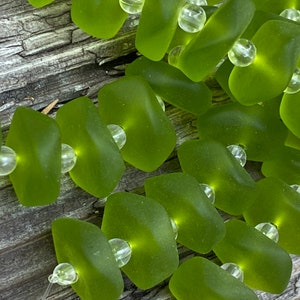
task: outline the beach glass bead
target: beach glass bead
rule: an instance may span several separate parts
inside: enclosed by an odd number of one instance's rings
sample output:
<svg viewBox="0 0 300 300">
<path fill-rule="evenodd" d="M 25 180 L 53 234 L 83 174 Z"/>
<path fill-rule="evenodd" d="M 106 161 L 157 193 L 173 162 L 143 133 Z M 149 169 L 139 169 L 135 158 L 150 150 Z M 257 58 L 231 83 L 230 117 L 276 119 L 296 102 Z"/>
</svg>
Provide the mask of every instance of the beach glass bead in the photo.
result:
<svg viewBox="0 0 300 300">
<path fill-rule="evenodd" d="M 175 66 L 176 68 L 178 61 L 179 57 L 182 52 L 184 48 L 184 46 L 183 45 L 179 45 L 175 47 L 170 50 L 168 54 L 168 62 L 171 66 Z"/>
<path fill-rule="evenodd" d="M 244 283 L 248 286 L 260 290 L 276 294 L 282 293 L 287 286 L 291 275 L 292 267 L 292 263 L 290 255 L 277 244 L 254 228 L 242 221 L 235 219 L 231 219 L 225 223 L 226 230 L 225 237 L 212 249 L 222 263 L 233 263 L 238 265 L 244 272 Z"/>
<path fill-rule="evenodd" d="M 55 283 L 63 286 L 67 286 L 76 283 L 78 279 L 78 276 L 75 269 L 71 264 L 67 263 L 61 263 L 57 265 L 53 271 L 53 272 L 48 278 L 49 282 L 51 283 Z"/>
<path fill-rule="evenodd" d="M 111 247 L 119 268 L 123 267 L 125 265 L 129 262 L 131 255 L 132 251 L 130 245 L 124 240 L 117 238 L 113 238 L 115 239 L 111 239 L 108 241 Z"/>
<path fill-rule="evenodd" d="M 234 157 L 235 157 L 242 167 L 244 167 L 247 161 L 247 156 L 245 151 L 242 146 L 236 145 L 231 145 L 227 146 L 227 148 Z"/>
<path fill-rule="evenodd" d="M 237 264 L 231 263 L 226 263 L 219 266 L 224 270 L 228 272 L 228 273 L 242 282 L 243 282 L 244 278 L 244 274 L 242 270 Z"/>
<path fill-rule="evenodd" d="M 194 33 L 198 32 L 203 28 L 206 21 L 206 14 L 204 9 L 199 5 L 188 3 L 183 6 L 183 7 L 178 17 L 178 23 L 181 28 L 185 31 L 190 33 Z"/>
<path fill-rule="evenodd" d="M 144 184 L 146 196 L 159 202 L 166 210 L 171 219 L 175 221 L 178 228 L 178 233 L 177 242 L 198 253 L 208 253 L 217 242 L 221 240 L 224 235 L 224 223 L 217 211 L 212 205 L 195 178 L 187 174 L 181 173 L 170 173 L 157 176 L 146 179 Z"/>
<path fill-rule="evenodd" d="M 300 11 L 296 9 L 290 8 L 284 10 L 280 13 L 281 14 L 279 15 L 283 17 L 300 23 Z"/>
<path fill-rule="evenodd" d="M 129 14 L 137 14 L 142 12 L 143 7 L 145 0 L 119 0 L 119 3 L 122 9 Z"/>
<path fill-rule="evenodd" d="M 251 300 L 257 300 L 257 297 L 253 290 L 252 290 L 227 272 L 211 261 L 203 257 L 198 256 L 185 260 L 174 273 L 171 278 L 169 284 L 169 288 L 171 292 L 177 300 L 198 299 L 207 299 L 230 300 L 236 299 Z"/>
<path fill-rule="evenodd" d="M 279 236 L 278 245 L 280 246 L 290 253 L 300 255 L 300 225 L 299 221 L 300 217 L 300 194 L 284 181 L 277 178 L 268 177 L 262 179 L 257 182 L 257 195 L 254 202 L 243 214 L 244 218 L 249 225 L 254 226 L 258 224 L 267 222 L 275 225 L 278 231 Z"/>
<path fill-rule="evenodd" d="M 0 176 L 4 176 L 8 175 L 14 171 L 17 165 L 17 156 L 15 152 L 12 148 L 5 146 L 1 146 L 0 151 Z"/>
<path fill-rule="evenodd" d="M 299 194 L 300 192 L 300 185 L 296 184 L 292 184 L 291 186 L 290 184 L 290 187 L 297 191 Z"/>
<path fill-rule="evenodd" d="M 231 62 L 236 66 L 240 67 L 244 67 L 248 66 L 253 63 L 254 60 L 256 56 L 256 48 L 254 44 L 250 41 L 246 39 L 238 39 L 228 53 L 228 57 Z"/>
<path fill-rule="evenodd" d="M 207 184 L 201 183 L 200 182 L 200 186 L 208 198 L 211 202 L 213 205 L 215 201 L 215 193 L 212 187 Z"/>
<path fill-rule="evenodd" d="M 61 149 L 61 171 L 62 173 L 66 173 L 73 169 L 74 165 L 75 166 L 77 158 L 76 154 L 74 150 L 70 145 L 66 144 L 62 144 Z"/>
<path fill-rule="evenodd" d="M 121 126 L 114 124 L 108 124 L 107 127 L 111 134 L 119 149 L 122 149 L 126 142 L 126 134 L 124 130 Z"/>
<path fill-rule="evenodd" d="M 260 223 L 255 226 L 255 229 L 259 230 L 261 232 L 265 235 L 272 240 L 277 243 L 279 239 L 279 234 L 277 228 L 274 224 L 270 223 L 267 223 L 263 222 L 265 223 Z"/>
<path fill-rule="evenodd" d="M 153 199 L 132 193 L 120 192 L 109 195 L 104 211 L 101 230 L 109 240 L 117 237 L 124 240 L 130 245 L 132 252 L 131 258 L 127 264 L 122 267 L 122 270 L 136 286 L 142 289 L 147 289 L 152 287 L 169 277 L 175 271 L 178 266 L 179 260 L 174 233 L 169 216 L 163 206 Z"/>
<path fill-rule="evenodd" d="M 256 188 L 255 182 L 247 172 L 225 147 L 220 143 L 214 140 L 189 140 L 180 145 L 177 152 L 181 167 L 184 173 L 187 173 L 195 177 L 200 184 L 204 182 L 212 187 L 215 192 L 215 201 L 214 206 L 232 215 L 239 215 L 251 205 L 255 198 Z"/>
<path fill-rule="evenodd" d="M 291 79 L 287 87 L 284 91 L 284 92 L 288 94 L 292 94 L 296 93 L 300 91 L 300 68 L 296 68 L 296 69 L 293 74 Z"/>
<path fill-rule="evenodd" d="M 88 222 L 65 217 L 54 220 L 52 224 L 52 233 L 57 262 L 70 262 L 78 274 L 78 281 L 71 286 L 81 299 L 95 300 L 99 299 L 114 300 L 119 298 L 123 291 L 124 285 L 121 273 L 110 245 L 107 239 L 97 225 Z"/>
</svg>

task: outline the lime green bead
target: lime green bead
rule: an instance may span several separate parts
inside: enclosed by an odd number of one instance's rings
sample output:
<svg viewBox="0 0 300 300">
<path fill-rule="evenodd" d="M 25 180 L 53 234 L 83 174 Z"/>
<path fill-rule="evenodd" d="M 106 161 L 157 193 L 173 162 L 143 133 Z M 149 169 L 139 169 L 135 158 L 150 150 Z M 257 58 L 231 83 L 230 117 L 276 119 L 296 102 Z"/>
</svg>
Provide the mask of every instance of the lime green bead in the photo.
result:
<svg viewBox="0 0 300 300">
<path fill-rule="evenodd" d="M 202 257 L 194 257 L 184 262 L 176 271 L 171 278 L 169 284 L 170 292 L 179 300 L 199 299 L 224 300 L 231 300 L 235 299 L 252 300 L 258 299 L 254 292 L 240 281 L 212 262 Z"/>
<path fill-rule="evenodd" d="M 167 51 L 177 27 L 177 19 L 181 8 L 185 1 L 183 0 L 153 0 L 151 1 L 145 1 L 139 24 L 137 31 L 135 44 L 138 51 L 151 60 L 158 61 L 162 59 Z"/>
<path fill-rule="evenodd" d="M 282 93 L 288 84 L 295 69 L 300 52 L 300 26 L 291 22 L 276 20 L 270 20 L 263 24 L 253 37 L 252 41 L 255 45 L 257 49 L 257 56 L 253 63 L 246 68 L 234 67 L 229 78 L 229 87 L 235 99 L 244 105 L 251 105 L 268 100 L 276 97 Z"/>
<path fill-rule="evenodd" d="M 241 165 L 223 145 L 218 142 L 211 140 L 204 140 L 202 141 L 196 140 L 184 142 L 178 149 L 178 156 L 183 172 L 187 173 L 195 177 L 199 183 L 205 183 L 211 186 L 215 192 L 215 201 L 214 205 L 218 208 L 228 213 L 235 215 L 241 214 L 245 209 L 251 205 L 256 194 L 256 186 L 254 181 Z"/>
<path fill-rule="evenodd" d="M 298 0 L 275 0 L 277 1 L 271 0 L 263 0 L 265 1 L 259 0 L 253 0 L 257 8 L 257 10 L 260 10 L 272 12 L 278 14 L 284 10 L 285 9 L 289 8 L 300 9 L 300 4 Z"/>
<path fill-rule="evenodd" d="M 279 239 L 278 244 L 290 253 L 300 254 L 300 245 L 299 241 L 300 237 L 300 226 L 299 222 L 300 214 L 300 195 L 297 191 L 280 179 L 269 177 L 261 180 L 257 183 L 258 195 L 251 207 L 244 212 L 244 217 L 247 223 L 248 223 L 252 226 L 262 222 L 269 222 L 274 224 L 277 228 L 279 235 Z"/>
<path fill-rule="evenodd" d="M 125 21 L 127 17 L 127 13 L 121 8 L 119 4 L 119 0 L 73 0 L 72 2 L 71 13 L 72 21 L 81 29 L 86 32 L 90 35 L 99 38 L 104 38 L 106 39 L 114 37 L 120 29 Z"/>
<path fill-rule="evenodd" d="M 42 7 L 49 4 L 53 2 L 55 0 L 28 0 L 28 1 L 32 6 L 37 7 Z"/>
<path fill-rule="evenodd" d="M 60 188 L 61 166 L 61 145 L 59 128 L 53 119 L 39 112 L 23 107 L 18 107 L 14 114 L 6 142 L 6 145 L 13 149 L 17 155 L 17 166 L 10 176 L 14 189 L 19 200 L 24 206 L 34 206 L 50 204 L 56 200 L 59 195 Z"/>
<path fill-rule="evenodd" d="M 106 126 L 100 118 L 97 109 L 91 100 L 86 97 L 80 97 L 64 105 L 58 110 L 56 118 L 58 125 L 59 123 L 63 143 L 70 145 L 74 150 L 77 157 L 76 164 L 69 173 L 73 181 L 80 187 L 89 193 L 100 198 L 105 197 L 111 193 L 118 183 L 124 172 L 125 166 L 118 148 Z"/>
<path fill-rule="evenodd" d="M 52 233 L 56 255 L 58 262 L 69 263 L 74 267 L 78 276 L 78 280 L 71 286 L 82 300 L 97 300 L 95 299 L 116 300 L 121 295 L 124 286 L 122 276 L 108 241 L 101 231 L 96 225 L 86 222 L 68 218 L 62 218 L 55 220 L 52 224 Z"/>
<path fill-rule="evenodd" d="M 290 257 L 287 252 L 286 252 L 274 242 L 256 229 L 239 220 L 230 220 L 225 223 L 226 229 L 226 234 L 224 239 L 212 249 L 223 263 L 230 262 L 237 264 L 244 271 L 244 283 L 252 288 L 278 294 L 282 292 L 286 288 L 290 278 L 292 269 L 292 262 Z"/>
<path fill-rule="evenodd" d="M 179 173 L 173 173 L 150 178 L 145 181 L 145 190 L 147 196 L 157 201 L 163 205 L 172 219 L 176 223 L 178 230 L 178 234 L 177 241 L 188 248 L 200 253 L 208 253 L 216 243 L 222 239 L 225 233 L 225 229 L 223 220 L 211 203 L 195 178 L 187 174 Z"/>
<path fill-rule="evenodd" d="M 203 82 L 195 83 L 188 78 L 179 70 L 162 61 L 156 62 L 151 61 L 144 57 L 141 57 L 137 59 L 126 68 L 126 75 L 140 75 L 144 77 L 150 85 L 155 93 L 167 102 L 189 112 L 196 114 L 201 114 L 208 110 L 211 105 L 212 99 L 212 95 L 210 90 Z"/>
<path fill-rule="evenodd" d="M 241 105 L 238 103 L 230 103 L 213 107 L 206 113 L 198 118 L 197 123 L 199 135 L 201 139 L 211 138 L 217 140 L 226 146 L 231 144 L 243 146 L 247 155 L 247 159 L 257 161 L 262 161 L 270 159 L 274 154 L 274 150 L 282 147 L 287 136 L 288 131 L 282 122 L 278 113 L 278 100 L 274 99 L 275 100 L 264 105 L 254 105 L 249 107 Z"/>
<path fill-rule="evenodd" d="M 178 255 L 174 233 L 169 216 L 164 208 L 157 202 L 149 198 L 134 194 L 121 192 L 109 196 L 105 207 L 102 224 L 102 230 L 109 239 L 117 237 L 126 241 L 130 246 L 132 251 L 130 260 L 122 269 L 135 285 L 142 289 L 147 289 L 152 287 L 169 277 L 176 269 L 178 265 Z"/>
<path fill-rule="evenodd" d="M 104 122 L 108 124 L 115 124 L 121 126 L 124 130 L 126 134 L 126 143 L 121 151 L 124 160 L 128 162 L 137 168 L 149 172 L 155 170 L 165 161 L 172 151 L 176 142 L 176 135 L 173 126 L 168 118 L 161 108 L 154 93 L 148 83 L 141 76 L 125 76 L 125 77 L 104 86 L 99 92 L 99 109 L 100 115 Z"/>
<path fill-rule="evenodd" d="M 197 35 L 183 50 L 179 58 L 177 67 L 182 70 L 188 77 L 194 81 L 199 81 L 209 74 L 227 53 L 233 45 L 235 41 L 244 31 L 246 29 L 252 18 L 255 10 L 254 4 L 249 0 L 243 1 L 233 0 L 229 0 L 220 7 L 210 18 L 202 30 Z"/>
</svg>

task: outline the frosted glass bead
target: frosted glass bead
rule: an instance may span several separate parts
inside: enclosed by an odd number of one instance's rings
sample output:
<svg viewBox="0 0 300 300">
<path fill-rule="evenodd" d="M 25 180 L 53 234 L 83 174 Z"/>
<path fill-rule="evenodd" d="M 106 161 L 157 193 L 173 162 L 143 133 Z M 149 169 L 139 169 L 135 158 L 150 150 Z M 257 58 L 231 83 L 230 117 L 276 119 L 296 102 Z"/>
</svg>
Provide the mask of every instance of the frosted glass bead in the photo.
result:
<svg viewBox="0 0 300 300">
<path fill-rule="evenodd" d="M 15 151 L 9 147 L 5 146 L 1 146 L 0 155 L 0 176 L 4 176 L 8 175 L 14 171 L 17 165 L 17 157 Z"/>
<path fill-rule="evenodd" d="M 66 173 L 73 169 L 74 165 L 75 166 L 77 159 L 76 153 L 75 152 L 73 148 L 67 144 L 62 144 L 61 147 L 61 171 L 62 173 Z"/>
<path fill-rule="evenodd" d="M 184 48 L 184 46 L 182 45 L 178 45 L 180 46 L 177 46 L 170 50 L 168 56 L 168 63 L 173 66 L 176 66 L 178 62 L 179 57 L 182 52 Z"/>
<path fill-rule="evenodd" d="M 111 239 L 108 241 L 111 247 L 117 263 L 119 267 L 120 268 L 127 264 L 129 261 L 130 260 L 132 251 L 130 246 L 127 242 L 122 239 L 116 238 L 112 239 Z"/>
<path fill-rule="evenodd" d="M 52 283 L 56 283 L 60 285 L 65 286 L 73 284 L 78 281 L 78 276 L 75 269 L 74 268 L 71 264 L 67 263 L 62 263 L 58 265 L 57 265 L 54 270 L 52 274 L 48 277 L 49 282 Z"/>
<path fill-rule="evenodd" d="M 173 231 L 175 236 L 175 241 L 177 239 L 178 235 L 178 227 L 175 221 L 171 218 L 170 219 Z"/>
<path fill-rule="evenodd" d="M 254 44 L 250 41 L 246 39 L 238 39 L 234 44 L 230 51 L 228 53 L 228 57 L 231 62 L 236 66 L 243 67 L 249 66 L 254 60 L 256 56 L 256 48 Z"/>
<path fill-rule="evenodd" d="M 288 8 L 290 9 L 286 9 L 281 12 L 280 15 L 281 16 L 288 19 L 292 20 L 296 22 L 300 22 L 300 11 L 292 8 Z"/>
<path fill-rule="evenodd" d="M 242 270 L 237 264 L 231 263 L 225 263 L 220 267 L 236 278 L 242 282 L 243 282 L 244 278 L 244 274 Z"/>
<path fill-rule="evenodd" d="M 141 12 L 143 8 L 144 2 L 144 0 L 119 0 L 119 3 L 122 9 L 129 14 L 137 14 Z"/>
<path fill-rule="evenodd" d="M 226 147 L 237 160 L 243 168 L 245 165 L 247 160 L 247 156 L 245 151 L 241 146 L 237 145 L 230 145 Z"/>
<path fill-rule="evenodd" d="M 277 243 L 279 239 L 279 234 L 276 226 L 271 223 L 260 223 L 256 225 L 255 228 L 260 231 L 265 235 L 272 240 Z"/>
<path fill-rule="evenodd" d="M 208 5 L 206 0 L 188 0 L 187 2 L 191 4 L 194 4 L 200 6 L 204 6 Z"/>
<path fill-rule="evenodd" d="M 292 94 L 296 93 L 300 91 L 300 69 L 298 68 L 297 67 L 293 74 L 291 79 L 287 87 L 284 91 L 284 92 L 288 94 Z"/>
<path fill-rule="evenodd" d="M 198 32 L 203 28 L 206 21 L 206 14 L 203 8 L 199 5 L 187 3 L 182 8 L 178 18 L 178 23 L 181 28 L 185 31 L 190 33 L 194 33 Z"/>
<path fill-rule="evenodd" d="M 290 184 L 290 187 L 297 191 L 299 194 L 300 192 L 300 185 L 296 184 L 292 184 L 291 186 Z"/>
<path fill-rule="evenodd" d="M 165 104 L 161 97 L 157 95 L 156 96 L 157 100 L 159 103 L 163 111 L 165 111 Z"/>
<path fill-rule="evenodd" d="M 107 125 L 107 127 L 109 130 L 113 138 L 119 149 L 122 149 L 126 142 L 126 134 L 124 130 L 121 126 L 114 124 L 111 124 Z"/>
<path fill-rule="evenodd" d="M 212 187 L 206 184 L 202 183 L 201 182 L 200 186 L 203 190 L 206 195 L 211 202 L 213 205 L 215 201 L 215 193 Z"/>
</svg>

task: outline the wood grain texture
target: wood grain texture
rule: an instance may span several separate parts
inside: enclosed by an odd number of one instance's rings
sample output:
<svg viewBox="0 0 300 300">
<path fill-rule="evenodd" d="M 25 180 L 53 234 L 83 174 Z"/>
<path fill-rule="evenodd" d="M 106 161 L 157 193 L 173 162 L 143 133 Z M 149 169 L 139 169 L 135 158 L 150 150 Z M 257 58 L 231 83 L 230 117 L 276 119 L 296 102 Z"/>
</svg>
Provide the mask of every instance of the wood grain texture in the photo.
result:
<svg viewBox="0 0 300 300">
<path fill-rule="evenodd" d="M 21 105 L 40 110 L 55 99 L 59 99 L 59 103 L 56 107 L 79 96 L 86 95 L 94 99 L 101 86 L 123 75 L 121 66 L 135 57 L 134 38 L 137 21 L 135 17 L 129 18 L 120 33 L 113 39 L 104 41 L 95 39 L 85 34 L 72 23 L 70 17 L 70 1 L 56 0 L 53 4 L 38 10 L 31 7 L 26 0 L 0 0 L 0 117 L 4 138 L 8 130 L 11 118 L 16 108 Z M 40 298 L 47 286 L 47 277 L 52 271 L 56 263 L 50 228 L 53 219 L 63 216 L 72 217 L 100 224 L 103 208 L 96 199 L 74 185 L 67 175 L 62 178 L 62 185 L 60 197 L 53 205 L 31 208 L 20 206 L 8 178 L 0 178 L 0 300 L 35 300 Z M 148 173 L 139 171 L 128 165 L 125 173 L 116 190 L 129 191 L 144 194 L 143 185 L 145 178 L 156 175 L 181 170 L 174 150 L 169 159 L 156 172 Z M 196 129 L 193 125 L 194 116 L 169 106 L 166 111 L 177 132 L 177 145 L 188 139 L 197 137 Z M 168 291 L 166 282 L 148 291 L 139 291 L 124 275 L 125 289 L 121 299 L 158 299 L 163 300 L 172 299 Z M 300 299 L 300 257 L 293 257 L 294 265 L 293 275 L 286 291 L 281 295 L 272 295 L 265 293 L 258 293 L 260 299 Z M 60 299 L 69 300 L 79 299 L 70 288 L 54 286 L 49 299 Z M 179 246 L 180 256 L 182 260 L 195 254 L 189 250 Z M 261 176 L 256 163 L 249 166 L 255 179 Z M 223 97 L 223 93 L 214 86 L 214 96 L 218 98 Z"/>
</svg>

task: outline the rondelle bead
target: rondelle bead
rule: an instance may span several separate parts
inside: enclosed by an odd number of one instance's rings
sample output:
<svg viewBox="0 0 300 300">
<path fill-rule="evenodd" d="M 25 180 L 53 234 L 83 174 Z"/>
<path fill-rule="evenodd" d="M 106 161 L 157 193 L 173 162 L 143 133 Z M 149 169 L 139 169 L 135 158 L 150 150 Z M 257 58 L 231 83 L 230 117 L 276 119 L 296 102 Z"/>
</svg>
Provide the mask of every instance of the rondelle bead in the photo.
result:
<svg viewBox="0 0 300 300">
<path fill-rule="evenodd" d="M 296 22 L 300 22 L 300 11 L 292 8 L 289 8 L 284 10 L 280 13 L 280 17 L 281 16 L 294 21 Z"/>
<path fill-rule="evenodd" d="M 200 7 L 200 5 L 203 6 L 208 5 L 206 0 L 188 0 L 187 2 L 191 4 L 199 5 Z"/>
<path fill-rule="evenodd" d="M 129 243 L 122 239 L 116 238 L 112 239 L 111 239 L 108 241 L 111 247 L 117 263 L 119 267 L 120 268 L 127 264 L 129 261 L 130 260 L 132 251 L 130 246 Z"/>
<path fill-rule="evenodd" d="M 113 138 L 119 149 L 122 149 L 126 142 L 126 134 L 124 130 L 121 126 L 114 124 L 108 124 L 107 127 L 111 134 Z"/>
<path fill-rule="evenodd" d="M 185 31 L 190 33 L 194 33 L 198 32 L 203 28 L 206 21 L 206 14 L 204 9 L 199 5 L 188 3 L 187 3 L 182 8 L 178 18 L 178 23 L 181 28 Z"/>
<path fill-rule="evenodd" d="M 296 68 L 288 85 L 284 91 L 284 92 L 288 94 L 292 94 L 296 93 L 300 91 L 300 68 Z"/>
<path fill-rule="evenodd" d="M 237 145 L 230 145 L 226 147 L 237 160 L 241 165 L 243 167 L 244 167 L 247 161 L 247 156 L 245 151 L 241 146 Z"/>
<path fill-rule="evenodd" d="M 177 46 L 171 49 L 168 54 L 168 63 L 172 66 L 176 66 L 178 62 L 179 57 L 182 52 L 184 48 L 184 46 L 182 45 L 178 45 L 180 46 Z"/>
<path fill-rule="evenodd" d="M 243 282 L 244 278 L 244 273 L 240 267 L 237 264 L 233 263 L 225 263 L 220 266 L 220 267 L 226 271 L 234 277 Z"/>
<path fill-rule="evenodd" d="M 277 243 L 279 239 L 279 234 L 276 226 L 271 223 L 269 223 L 265 222 L 267 223 L 260 223 L 255 226 L 255 228 L 261 232 L 266 236 L 272 240 Z"/>
<path fill-rule="evenodd" d="M 300 185 L 296 184 L 292 184 L 291 186 L 290 184 L 290 187 L 297 191 L 299 194 L 300 192 Z"/>
<path fill-rule="evenodd" d="M 122 9 L 129 14 L 137 14 L 141 12 L 143 8 L 144 2 L 144 0 L 119 0 L 119 3 Z"/>
<path fill-rule="evenodd" d="M 55 268 L 53 272 L 48 278 L 49 282 L 52 283 L 56 283 L 60 285 L 65 286 L 73 284 L 78 281 L 78 276 L 75 269 L 71 264 L 67 263 L 59 263 Z"/>
<path fill-rule="evenodd" d="M 61 146 L 61 171 L 62 173 L 66 173 L 73 169 L 74 165 L 75 166 L 77 159 L 77 158 L 76 154 L 74 150 L 70 145 L 66 144 L 63 143 Z"/>
<path fill-rule="evenodd" d="M 3 176 L 8 175 L 14 171 L 17 165 L 17 157 L 15 152 L 12 148 L 5 146 L 1 146 L 0 155 L 0 176 Z"/>
<path fill-rule="evenodd" d="M 200 185 L 204 192 L 211 202 L 213 205 L 215 201 L 215 193 L 213 189 L 210 185 L 202 183 L 200 183 Z"/>
<path fill-rule="evenodd" d="M 256 48 L 254 44 L 250 41 L 246 39 L 238 39 L 228 53 L 228 57 L 231 62 L 236 66 L 243 67 L 249 66 L 254 60 L 256 56 Z"/>
</svg>

